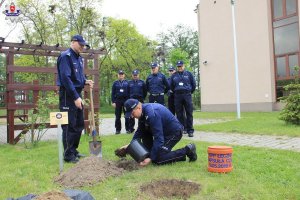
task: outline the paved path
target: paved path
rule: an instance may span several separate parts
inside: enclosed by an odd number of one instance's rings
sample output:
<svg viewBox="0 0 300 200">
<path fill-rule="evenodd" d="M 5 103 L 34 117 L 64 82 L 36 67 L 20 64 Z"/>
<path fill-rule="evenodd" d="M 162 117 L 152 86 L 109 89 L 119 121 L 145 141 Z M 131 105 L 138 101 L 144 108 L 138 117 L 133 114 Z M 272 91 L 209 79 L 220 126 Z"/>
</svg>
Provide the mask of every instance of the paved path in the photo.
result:
<svg viewBox="0 0 300 200">
<path fill-rule="evenodd" d="M 274 149 L 279 149 L 290 150 L 300 152 L 300 137 L 275 136 L 259 135 L 234 134 L 230 133 L 226 133 L 206 132 L 201 132 L 197 131 L 194 133 L 194 137 L 190 138 L 185 135 L 184 134 L 184 138 L 194 140 L 210 142 L 217 143 L 223 143 L 227 144 L 245 146 L 260 147 L 264 147 Z"/>
<path fill-rule="evenodd" d="M 192 140 L 203 141 L 215 143 L 222 143 L 232 145 L 250 146 L 257 147 L 263 147 L 275 149 L 282 149 L 295 151 L 300 152 L 300 137 L 275 136 L 259 135 L 249 135 L 241 134 L 225 133 L 205 132 L 201 132 L 197 131 L 194 133 L 194 137 L 190 138 L 185 135 L 184 134 L 184 138 Z M 114 134 L 115 130 L 114 125 L 114 118 L 107 118 L 100 121 L 100 134 L 105 135 L 110 135 Z M 56 139 L 57 133 L 57 129 L 49 129 L 43 138 L 43 140 L 51 140 Z M 6 143 L 6 126 L 0 126 L 0 144 Z M 195 119 L 193 124 L 202 124 L 215 123 L 221 120 L 215 120 Z M 125 133 L 124 127 L 120 133 Z M 122 119 L 122 124 L 124 124 L 124 119 Z"/>
</svg>

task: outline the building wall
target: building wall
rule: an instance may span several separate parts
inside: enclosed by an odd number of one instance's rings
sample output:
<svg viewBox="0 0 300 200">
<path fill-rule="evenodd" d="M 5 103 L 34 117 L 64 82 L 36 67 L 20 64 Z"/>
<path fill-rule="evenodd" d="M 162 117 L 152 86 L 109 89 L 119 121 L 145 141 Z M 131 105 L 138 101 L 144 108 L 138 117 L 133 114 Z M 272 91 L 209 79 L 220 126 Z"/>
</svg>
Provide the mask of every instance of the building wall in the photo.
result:
<svg viewBox="0 0 300 200">
<path fill-rule="evenodd" d="M 236 30 L 240 91 L 240 95 L 241 111 L 270 111 L 274 110 L 276 101 L 275 92 L 274 67 L 271 5 L 270 0 L 250 0 L 246 1 L 236 1 L 235 7 Z M 231 4 L 229 0 L 200 0 L 198 8 L 199 38 L 200 62 L 201 67 L 200 71 L 201 87 L 201 105 L 203 111 L 236 111 L 236 95 L 235 72 L 234 57 L 233 36 L 232 13 Z M 206 66 L 202 63 L 207 60 Z"/>
</svg>

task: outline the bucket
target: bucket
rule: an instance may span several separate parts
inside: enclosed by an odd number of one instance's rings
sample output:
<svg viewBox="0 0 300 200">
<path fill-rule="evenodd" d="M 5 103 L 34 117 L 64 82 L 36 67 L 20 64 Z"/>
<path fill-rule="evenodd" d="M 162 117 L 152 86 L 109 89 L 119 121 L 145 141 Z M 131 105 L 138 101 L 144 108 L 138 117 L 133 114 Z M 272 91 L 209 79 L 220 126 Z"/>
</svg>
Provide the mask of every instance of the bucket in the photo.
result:
<svg viewBox="0 0 300 200">
<path fill-rule="evenodd" d="M 221 173 L 230 172 L 232 169 L 232 154 L 233 150 L 232 147 L 226 146 L 209 146 L 208 149 L 208 171 L 211 172 L 216 172 Z"/>
<path fill-rule="evenodd" d="M 131 142 L 126 149 L 128 154 L 137 162 L 141 162 L 150 155 L 148 151 L 140 141 L 135 139 L 136 140 L 131 141 Z"/>
</svg>

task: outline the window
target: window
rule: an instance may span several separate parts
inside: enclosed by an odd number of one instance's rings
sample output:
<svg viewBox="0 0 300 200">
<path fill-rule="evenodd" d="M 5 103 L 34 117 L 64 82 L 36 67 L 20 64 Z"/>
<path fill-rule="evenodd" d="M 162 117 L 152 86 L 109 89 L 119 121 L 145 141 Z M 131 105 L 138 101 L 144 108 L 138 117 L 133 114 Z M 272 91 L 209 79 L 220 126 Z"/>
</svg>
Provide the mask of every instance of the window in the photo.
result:
<svg viewBox="0 0 300 200">
<path fill-rule="evenodd" d="M 279 97 L 285 94 L 283 91 L 283 86 L 293 80 L 295 75 L 294 66 L 299 66 L 299 54 L 300 50 L 299 45 L 299 27 L 298 4 L 298 0 L 272 0 L 273 31 L 274 45 L 275 69 L 276 75 L 275 73 L 277 97 Z"/>
<path fill-rule="evenodd" d="M 299 62 L 298 55 L 289 55 L 289 74 L 290 76 L 294 76 L 296 75 L 295 72 L 295 66 L 298 66 Z"/>
<path fill-rule="evenodd" d="M 299 51 L 299 34 L 298 23 L 292 23 L 294 24 L 290 24 L 276 28 L 274 30 L 274 37 L 275 51 L 275 55 L 285 54 L 288 53 L 295 52 Z"/>
<path fill-rule="evenodd" d="M 279 18 L 283 16 L 283 7 L 282 0 L 274 0 L 273 3 L 273 18 Z"/>
<path fill-rule="evenodd" d="M 276 59 L 277 71 L 277 77 L 284 77 L 286 76 L 285 57 L 279 57 Z"/>
<path fill-rule="evenodd" d="M 297 13 L 297 0 L 273 0 L 273 19 L 278 19 L 287 17 L 292 15 L 296 15 Z"/>
<path fill-rule="evenodd" d="M 295 14 L 297 10 L 296 9 L 297 3 L 296 5 L 296 0 L 286 0 L 286 15 L 290 15 Z"/>
</svg>

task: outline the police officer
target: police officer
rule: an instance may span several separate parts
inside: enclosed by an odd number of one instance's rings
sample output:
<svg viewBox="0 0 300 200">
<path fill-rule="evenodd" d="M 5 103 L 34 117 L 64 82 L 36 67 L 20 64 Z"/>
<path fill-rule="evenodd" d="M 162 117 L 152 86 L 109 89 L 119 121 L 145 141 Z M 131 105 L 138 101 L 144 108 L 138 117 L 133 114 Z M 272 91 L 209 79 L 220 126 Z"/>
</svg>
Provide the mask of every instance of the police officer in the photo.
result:
<svg viewBox="0 0 300 200">
<path fill-rule="evenodd" d="M 112 105 L 115 109 L 115 126 L 116 130 L 115 134 L 120 134 L 121 130 L 121 118 L 122 110 L 125 114 L 124 107 L 124 102 L 128 99 L 129 95 L 128 90 L 128 83 L 126 79 L 125 81 L 125 74 L 123 70 L 119 70 L 118 73 L 118 80 L 115 81 L 112 86 L 112 92 L 111 96 L 112 100 Z M 125 118 L 125 126 L 126 132 L 129 132 L 129 119 L 127 118 Z"/>
<path fill-rule="evenodd" d="M 159 104 L 153 103 L 147 103 L 143 104 L 135 99 L 128 99 L 124 104 L 126 112 L 126 117 L 133 117 L 139 119 L 139 125 L 137 130 L 134 135 L 132 140 L 138 139 L 143 141 L 142 142 L 145 146 L 150 152 L 149 158 L 145 158 L 140 164 L 141 166 L 145 166 L 152 162 L 159 165 L 181 161 L 186 161 L 186 155 L 189 159 L 189 161 L 197 161 L 196 146 L 193 144 L 188 144 L 183 148 L 176 150 L 172 151 L 172 148 L 179 142 L 182 137 L 183 126 L 181 124 L 171 112 L 164 106 Z M 127 148 L 127 145 L 120 148 Z"/>
<path fill-rule="evenodd" d="M 57 60 L 57 64 L 58 76 L 57 84 L 59 87 L 59 105 L 60 111 L 64 112 L 68 112 L 68 118 L 69 122 L 68 125 L 62 125 L 63 135 L 64 157 L 64 161 L 74 163 L 78 162 L 78 158 L 83 157 L 83 155 L 79 153 L 77 149 L 79 144 L 82 132 L 84 128 L 83 108 L 82 101 L 82 97 L 81 93 L 84 85 L 88 85 L 93 88 L 93 80 L 87 80 L 84 74 L 84 69 L 82 57 L 80 55 L 84 48 L 84 46 L 88 46 L 88 45 L 81 35 L 74 35 L 71 39 L 71 43 L 70 48 L 65 51 L 61 53 Z"/>
<path fill-rule="evenodd" d="M 177 72 L 172 75 L 171 80 L 171 89 L 174 93 L 175 97 L 175 108 L 177 117 L 182 124 L 184 125 L 184 110 L 186 114 L 186 125 L 185 129 L 187 132 L 189 137 L 193 137 L 194 130 L 193 127 L 193 112 L 192 95 L 191 95 L 194 91 L 196 87 L 196 85 L 195 80 L 193 76 L 190 72 L 185 70 L 184 62 L 180 60 L 178 60 L 176 66 L 177 64 Z"/>
<path fill-rule="evenodd" d="M 144 103 L 144 100 L 147 94 L 147 91 L 145 82 L 139 78 L 139 72 L 137 69 L 132 71 L 132 80 L 129 81 L 129 97 L 135 99 L 136 99 L 140 102 Z M 129 121 L 129 133 L 133 133 L 134 132 L 135 120 L 134 118 L 130 118 Z"/>
<path fill-rule="evenodd" d="M 174 94 L 172 90 L 169 90 L 168 93 L 168 107 L 172 114 L 175 115 L 175 109 L 174 98 Z M 169 73 L 169 78 L 167 79 L 170 86 L 171 82 L 171 77 L 176 71 L 174 67 L 172 66 L 171 65 L 168 69 Z"/>
<path fill-rule="evenodd" d="M 159 71 L 159 67 L 157 63 L 152 63 L 151 66 L 152 74 L 149 75 L 146 80 L 146 84 L 147 90 L 149 93 L 149 103 L 159 103 L 163 105 L 165 105 L 164 100 L 164 95 L 169 89 L 169 85 L 165 75 L 160 72 Z"/>
</svg>

